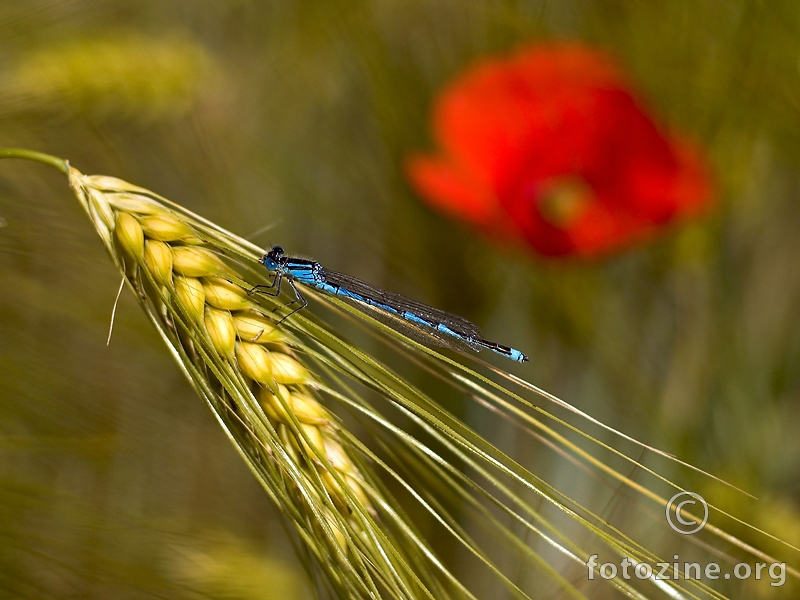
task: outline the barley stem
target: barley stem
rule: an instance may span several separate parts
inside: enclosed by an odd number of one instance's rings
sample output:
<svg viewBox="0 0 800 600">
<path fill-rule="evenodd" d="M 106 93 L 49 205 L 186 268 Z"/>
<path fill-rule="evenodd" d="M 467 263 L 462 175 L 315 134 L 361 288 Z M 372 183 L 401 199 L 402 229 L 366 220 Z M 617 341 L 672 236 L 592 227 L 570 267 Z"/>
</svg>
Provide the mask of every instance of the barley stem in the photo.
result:
<svg viewBox="0 0 800 600">
<path fill-rule="evenodd" d="M 2 148 L 0 151 L 0 159 L 5 158 L 17 158 L 35 161 L 50 165 L 56 168 L 65 174 L 68 174 L 69 167 L 67 161 L 51 155 L 25 149 L 15 148 Z"/>
</svg>

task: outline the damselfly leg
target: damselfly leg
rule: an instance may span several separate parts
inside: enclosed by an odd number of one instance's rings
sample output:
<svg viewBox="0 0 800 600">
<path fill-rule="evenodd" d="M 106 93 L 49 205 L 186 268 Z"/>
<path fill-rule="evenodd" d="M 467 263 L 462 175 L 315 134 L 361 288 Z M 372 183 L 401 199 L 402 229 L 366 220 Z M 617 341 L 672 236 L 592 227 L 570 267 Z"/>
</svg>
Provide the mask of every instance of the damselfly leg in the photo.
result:
<svg viewBox="0 0 800 600">
<path fill-rule="evenodd" d="M 276 273 L 272 283 L 268 285 L 264 284 L 256 285 L 248 291 L 248 294 L 262 293 L 271 297 L 276 297 L 280 296 L 283 277 L 281 273 Z M 276 312 L 278 309 L 288 307 L 300 301 L 301 305 L 291 311 L 280 319 L 276 325 L 280 325 L 284 321 L 290 316 L 307 306 L 308 302 L 296 287 L 291 279 L 286 278 L 295 295 L 295 299 L 281 306 L 274 308 L 272 312 Z"/>
<path fill-rule="evenodd" d="M 272 283 L 268 285 L 264 284 L 259 284 L 252 287 L 247 293 L 251 295 L 259 293 L 273 297 L 279 296 L 281 291 L 281 285 L 282 275 L 279 273 L 275 273 Z M 271 290 L 277 287 L 274 293 L 264 290 Z"/>
<path fill-rule="evenodd" d="M 302 304 L 294 309 L 283 317 L 280 320 L 277 324 L 278 326 L 289 317 L 295 313 L 305 308 L 308 304 L 308 303 L 304 296 L 299 292 L 291 279 L 288 279 L 289 284 L 293 291 L 295 295 L 295 299 L 284 305 L 284 307 L 288 307 L 296 302 L 300 302 Z"/>
</svg>

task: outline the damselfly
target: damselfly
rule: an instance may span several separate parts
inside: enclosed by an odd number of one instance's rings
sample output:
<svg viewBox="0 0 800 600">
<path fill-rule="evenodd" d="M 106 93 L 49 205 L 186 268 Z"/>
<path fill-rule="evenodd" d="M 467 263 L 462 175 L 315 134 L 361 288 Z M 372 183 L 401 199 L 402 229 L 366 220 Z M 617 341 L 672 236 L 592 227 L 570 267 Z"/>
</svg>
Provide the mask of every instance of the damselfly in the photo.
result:
<svg viewBox="0 0 800 600">
<path fill-rule="evenodd" d="M 325 269 L 319 263 L 305 259 L 285 256 L 281 246 L 274 246 L 262 257 L 261 262 L 275 276 L 270 286 L 257 286 L 257 291 L 272 290 L 264 293 L 275 296 L 280 294 L 282 280 L 286 278 L 296 297 L 286 305 L 299 304 L 284 319 L 307 306 L 307 301 L 294 285 L 296 281 L 330 294 L 356 301 L 389 315 L 392 319 L 389 324 L 409 332 L 420 331 L 424 333 L 422 341 L 448 348 L 477 351 L 487 349 L 518 362 L 528 362 L 528 357 L 518 350 L 483 339 L 483 334 L 477 326 L 468 320 L 394 293 L 382 290 L 349 275 Z M 409 326 L 399 327 L 398 320 Z"/>
</svg>

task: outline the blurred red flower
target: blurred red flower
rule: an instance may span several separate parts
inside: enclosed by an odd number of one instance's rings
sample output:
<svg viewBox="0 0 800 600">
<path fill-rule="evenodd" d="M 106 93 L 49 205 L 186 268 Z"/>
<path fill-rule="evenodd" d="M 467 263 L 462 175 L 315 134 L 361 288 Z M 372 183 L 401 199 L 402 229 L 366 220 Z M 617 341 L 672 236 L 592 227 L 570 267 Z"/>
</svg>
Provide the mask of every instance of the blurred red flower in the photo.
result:
<svg viewBox="0 0 800 600">
<path fill-rule="evenodd" d="M 437 156 L 413 155 L 406 165 L 411 184 L 437 209 L 468 221 L 499 237 L 523 240 L 544 256 L 597 256 L 650 236 L 672 221 L 699 213 L 712 201 L 713 187 L 704 160 L 693 146 L 677 136 L 666 136 L 643 110 L 614 60 L 604 52 L 572 42 L 525 47 L 509 57 L 482 60 L 450 83 L 437 98 L 433 115 L 433 134 L 441 149 Z"/>
</svg>

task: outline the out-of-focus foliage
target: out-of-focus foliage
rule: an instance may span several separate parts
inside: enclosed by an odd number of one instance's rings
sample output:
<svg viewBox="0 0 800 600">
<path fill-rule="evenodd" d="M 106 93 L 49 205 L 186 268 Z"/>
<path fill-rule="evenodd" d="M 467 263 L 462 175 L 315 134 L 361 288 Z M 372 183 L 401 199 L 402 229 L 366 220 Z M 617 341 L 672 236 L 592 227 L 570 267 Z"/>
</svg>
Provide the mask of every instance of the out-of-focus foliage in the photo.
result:
<svg viewBox="0 0 800 600">
<path fill-rule="evenodd" d="M 383 287 L 405 293 L 476 321 L 494 338 L 525 350 L 533 360 L 517 372 L 603 420 L 771 500 L 754 501 L 712 490 L 712 499 L 795 543 L 800 500 L 800 367 L 800 237 L 797 230 L 800 188 L 800 14 L 791 0 L 564 1 L 392 0 L 273 1 L 37 0 L 0 5 L 0 146 L 23 146 L 62 155 L 89 172 L 109 173 L 148 186 L 264 246 L 274 241 Z M 0 493 L 7 499 L 0 503 L 0 591 L 23 597 L 189 597 L 190 591 L 157 548 L 191 543 L 196 530 L 224 530 L 256 549 L 289 557 L 289 544 L 260 490 L 160 345 L 132 299 L 123 294 L 110 348 L 103 346 L 118 279 L 60 176 L 39 166 L 5 162 L 0 170 L 0 329 Z M 544 36 L 575 37 L 608 49 L 631 71 L 648 100 L 669 123 L 701 140 L 711 154 L 722 193 L 718 214 L 648 246 L 590 266 L 549 266 L 521 253 L 499 253 L 490 243 L 424 209 L 402 181 L 402 156 L 427 147 L 428 105 L 441 84 L 477 57 Z M 608 519 L 626 521 L 625 503 L 610 489 L 577 486 L 548 454 L 535 455 L 503 426 L 481 432 L 573 498 L 606 503 Z M 792 597 L 792 590 L 750 585 L 747 597 Z M 675 476 L 691 488 L 694 476 L 680 471 Z M 448 408 L 459 411 L 459 397 L 448 394 Z M 738 581 L 719 585 L 735 597 Z M 437 385 L 423 374 L 409 374 L 425 385 Z"/>
<path fill-rule="evenodd" d="M 190 598 L 222 598 L 240 600 L 257 600 L 270 597 L 292 600 L 304 597 L 300 573 L 283 561 L 265 557 L 264 553 L 243 543 L 241 539 L 224 534 L 207 533 L 192 540 L 185 540 L 169 548 L 170 556 L 165 562 L 167 574 L 196 594 L 186 594 Z"/>
<path fill-rule="evenodd" d="M 70 40 L 23 56 L 16 67 L 6 74 L 2 87 L 6 94 L 0 101 L 6 111 L 34 111 L 75 112 L 97 119 L 114 117 L 147 120 L 184 113 L 190 109 L 202 89 L 211 69 L 209 56 L 202 46 L 184 36 L 154 37 L 138 35 L 129 32 L 96 39 Z"/>
</svg>

